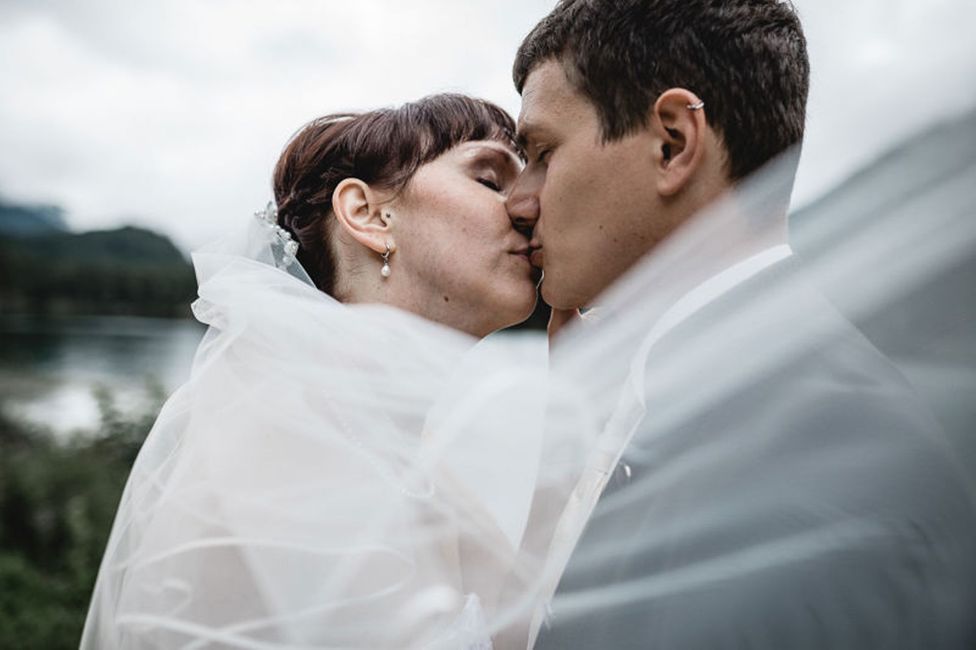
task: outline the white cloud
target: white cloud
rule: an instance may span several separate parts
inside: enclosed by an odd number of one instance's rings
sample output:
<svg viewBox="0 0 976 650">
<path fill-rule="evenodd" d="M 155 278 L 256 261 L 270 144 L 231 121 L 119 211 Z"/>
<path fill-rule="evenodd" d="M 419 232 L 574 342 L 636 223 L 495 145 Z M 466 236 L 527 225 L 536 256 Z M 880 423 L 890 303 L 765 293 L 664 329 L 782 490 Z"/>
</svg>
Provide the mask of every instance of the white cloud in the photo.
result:
<svg viewBox="0 0 976 650">
<path fill-rule="evenodd" d="M 969 33 L 976 20 L 976 4 L 960 0 L 799 0 L 797 4 L 809 43 L 812 71 L 807 133 L 794 203 L 806 203 L 882 153 L 894 143 L 927 126 L 973 107 L 976 100 L 976 42 Z"/>
<path fill-rule="evenodd" d="M 510 81 L 510 63 L 521 37 L 552 7 L 552 0 L 458 2 L 450 0 L 382 1 L 285 0 L 269 3 L 223 0 L 150 2 L 38 0 L 0 3 L 0 74 L 5 88 L 0 110 L 0 193 L 14 199 L 61 203 L 76 228 L 111 226 L 125 221 L 145 224 L 174 236 L 184 248 L 199 245 L 246 216 L 270 197 L 270 173 L 283 142 L 305 121 L 326 112 L 394 104 L 441 90 L 456 90 L 486 97 L 517 113 L 519 103 Z M 974 45 L 966 30 L 976 16 L 976 7 L 959 0 L 874 1 L 800 0 L 814 66 L 808 138 L 796 194 L 804 202 L 880 152 L 887 144 L 960 105 L 974 103 Z"/>
</svg>

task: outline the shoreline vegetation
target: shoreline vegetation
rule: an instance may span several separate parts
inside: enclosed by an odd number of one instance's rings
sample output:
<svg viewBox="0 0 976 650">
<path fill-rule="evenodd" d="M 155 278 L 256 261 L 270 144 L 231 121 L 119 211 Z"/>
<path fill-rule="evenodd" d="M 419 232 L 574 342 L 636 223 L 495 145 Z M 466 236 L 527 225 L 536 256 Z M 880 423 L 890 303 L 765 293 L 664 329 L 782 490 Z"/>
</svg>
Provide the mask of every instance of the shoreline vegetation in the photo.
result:
<svg viewBox="0 0 976 650">
<path fill-rule="evenodd" d="M 140 411 L 127 413 L 118 408 L 112 394 L 104 388 L 95 389 L 101 418 L 96 430 L 79 430 L 65 440 L 43 427 L 13 418 L 0 406 L 0 587 L 0 648 L 33 647 L 50 649 L 77 648 L 92 590 L 123 487 L 139 449 L 151 427 L 165 398 L 162 387 L 150 387 L 152 398 Z"/>
</svg>

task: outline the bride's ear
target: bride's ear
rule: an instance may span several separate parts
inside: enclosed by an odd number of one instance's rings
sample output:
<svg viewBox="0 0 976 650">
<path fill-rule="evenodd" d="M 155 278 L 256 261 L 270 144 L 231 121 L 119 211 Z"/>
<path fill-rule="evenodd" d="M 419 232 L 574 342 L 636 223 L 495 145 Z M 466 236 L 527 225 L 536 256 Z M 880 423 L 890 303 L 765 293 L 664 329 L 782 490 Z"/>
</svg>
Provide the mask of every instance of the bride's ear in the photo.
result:
<svg viewBox="0 0 976 650">
<path fill-rule="evenodd" d="M 377 194 L 363 181 L 353 178 L 348 178 L 341 181 L 334 190 L 332 200 L 332 209 L 341 228 L 360 244 L 377 253 L 382 254 L 386 251 L 388 242 L 392 239 L 388 219 L 383 215 Z"/>
</svg>

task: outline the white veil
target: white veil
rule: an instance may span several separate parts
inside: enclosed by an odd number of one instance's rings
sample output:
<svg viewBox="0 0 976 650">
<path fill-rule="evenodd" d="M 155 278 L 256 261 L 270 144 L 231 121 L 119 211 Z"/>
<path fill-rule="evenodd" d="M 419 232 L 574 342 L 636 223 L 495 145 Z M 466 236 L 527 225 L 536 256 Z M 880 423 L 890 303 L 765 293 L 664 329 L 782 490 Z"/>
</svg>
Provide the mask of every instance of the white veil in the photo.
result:
<svg viewBox="0 0 976 650">
<path fill-rule="evenodd" d="M 123 496 L 98 579 L 81 647 L 86 648 L 484 647 L 489 638 L 485 621 L 510 571 L 528 514 L 540 451 L 541 406 L 527 384 L 544 377 L 545 345 L 541 336 L 512 339 L 503 346 L 482 342 L 384 305 L 346 306 L 317 290 L 291 255 L 280 232 L 259 220 L 241 235 L 194 254 L 201 290 L 193 311 L 209 328 L 193 364 L 191 379 L 168 400 L 136 461 Z M 498 454 L 505 456 L 504 483 L 498 482 Z"/>
<path fill-rule="evenodd" d="M 479 648 L 522 648 L 539 634 L 539 647 L 962 647 L 975 637 L 970 615 L 976 600 L 976 406 L 976 300 L 976 128 L 971 117 L 892 156 L 823 202 L 793 217 L 795 257 L 708 304 L 674 309 L 787 195 L 793 168 L 774 165 L 668 240 L 603 297 L 593 315 L 561 336 L 548 367 L 540 336 L 500 335 L 481 342 L 386 306 L 341 305 L 315 289 L 274 231 L 256 223 L 245 235 L 194 255 L 201 285 L 195 314 L 209 326 L 188 382 L 167 402 L 132 471 L 102 564 L 82 648 Z M 856 327 L 894 363 L 876 353 Z"/>
</svg>

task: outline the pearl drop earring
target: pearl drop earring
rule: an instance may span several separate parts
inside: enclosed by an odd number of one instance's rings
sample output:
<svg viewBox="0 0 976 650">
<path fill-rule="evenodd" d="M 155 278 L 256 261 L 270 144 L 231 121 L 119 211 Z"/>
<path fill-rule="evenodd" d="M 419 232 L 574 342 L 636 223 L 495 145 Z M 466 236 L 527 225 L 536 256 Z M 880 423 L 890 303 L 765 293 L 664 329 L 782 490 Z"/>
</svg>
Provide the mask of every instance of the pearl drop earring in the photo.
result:
<svg viewBox="0 0 976 650">
<path fill-rule="evenodd" d="M 391 248 L 389 243 L 387 243 L 385 252 L 382 255 L 383 261 L 384 263 L 380 271 L 382 278 L 389 278 L 391 274 L 391 268 L 389 264 L 389 259 L 391 252 Z"/>
</svg>

